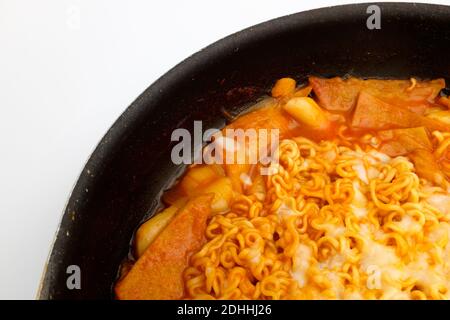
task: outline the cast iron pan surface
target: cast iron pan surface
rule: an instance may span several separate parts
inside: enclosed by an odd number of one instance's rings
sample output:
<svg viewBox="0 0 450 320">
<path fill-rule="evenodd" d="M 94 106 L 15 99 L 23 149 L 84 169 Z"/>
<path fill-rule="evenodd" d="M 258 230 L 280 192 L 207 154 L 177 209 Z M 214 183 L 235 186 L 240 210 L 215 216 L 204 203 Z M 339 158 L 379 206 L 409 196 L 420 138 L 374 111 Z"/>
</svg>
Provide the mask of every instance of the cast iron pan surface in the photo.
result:
<svg viewBox="0 0 450 320">
<path fill-rule="evenodd" d="M 266 22 L 237 33 L 215 43 L 182 62 L 149 87 L 120 117 L 103 138 L 85 166 L 67 204 L 45 272 L 39 295 L 39 299 L 113 299 L 112 288 L 120 263 L 128 254 L 130 241 L 137 226 L 158 209 L 160 195 L 180 173 L 182 168 L 171 163 L 171 132 L 177 128 L 186 128 L 192 132 L 194 120 L 203 120 L 203 129 L 222 126 L 226 123 L 221 110 L 236 112 L 268 91 L 276 79 L 287 76 L 293 77 L 302 83 L 307 75 L 334 76 L 352 75 L 361 77 L 406 78 L 413 76 L 423 78 L 450 77 L 450 7 L 424 4 L 381 3 L 381 29 L 369 30 L 366 26 L 368 4 L 332 7 L 299 13 Z M 66 268 L 71 265 L 78 265 L 81 271 L 81 289 L 68 290 Z"/>
</svg>

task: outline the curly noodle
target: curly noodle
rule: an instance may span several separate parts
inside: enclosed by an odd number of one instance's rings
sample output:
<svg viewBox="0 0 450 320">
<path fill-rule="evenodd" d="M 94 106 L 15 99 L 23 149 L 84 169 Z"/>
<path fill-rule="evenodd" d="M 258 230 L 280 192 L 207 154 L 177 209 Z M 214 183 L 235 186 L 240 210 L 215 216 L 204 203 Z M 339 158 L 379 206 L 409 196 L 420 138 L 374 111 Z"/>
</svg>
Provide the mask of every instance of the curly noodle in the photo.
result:
<svg viewBox="0 0 450 320">
<path fill-rule="evenodd" d="M 237 195 L 229 213 L 213 215 L 206 229 L 207 243 L 191 257 L 189 266 L 184 273 L 187 298 L 204 299 L 420 299 L 449 299 L 450 247 L 448 243 L 450 232 L 449 215 L 439 204 L 439 199 L 448 196 L 448 192 L 416 176 L 414 165 L 405 157 L 390 157 L 373 149 L 374 137 L 365 136 L 357 140 L 345 136 L 346 128 L 341 128 L 337 140 L 318 143 L 300 137 L 283 140 L 278 148 L 279 162 L 271 164 L 276 174 L 264 176 L 267 194 L 263 201 L 251 196 Z M 446 174 L 450 176 L 450 133 L 433 132 L 436 147 L 435 155 Z"/>
</svg>

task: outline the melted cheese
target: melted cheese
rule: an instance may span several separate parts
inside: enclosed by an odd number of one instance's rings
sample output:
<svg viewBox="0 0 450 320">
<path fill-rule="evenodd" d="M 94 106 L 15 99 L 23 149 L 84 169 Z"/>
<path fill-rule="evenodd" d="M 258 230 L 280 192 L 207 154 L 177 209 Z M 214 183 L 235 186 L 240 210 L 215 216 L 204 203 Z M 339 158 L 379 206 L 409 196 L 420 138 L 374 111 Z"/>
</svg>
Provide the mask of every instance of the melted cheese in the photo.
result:
<svg viewBox="0 0 450 320">
<path fill-rule="evenodd" d="M 436 194 L 427 198 L 427 202 L 443 213 L 446 214 L 450 214 L 450 196 L 448 195 L 440 194 Z"/>
<path fill-rule="evenodd" d="M 296 250 L 296 254 L 293 258 L 293 264 L 291 274 L 293 278 L 297 283 L 300 288 L 305 286 L 307 280 L 305 275 L 307 270 L 309 269 L 311 256 L 312 254 L 311 250 L 307 245 L 300 244 Z"/>
</svg>

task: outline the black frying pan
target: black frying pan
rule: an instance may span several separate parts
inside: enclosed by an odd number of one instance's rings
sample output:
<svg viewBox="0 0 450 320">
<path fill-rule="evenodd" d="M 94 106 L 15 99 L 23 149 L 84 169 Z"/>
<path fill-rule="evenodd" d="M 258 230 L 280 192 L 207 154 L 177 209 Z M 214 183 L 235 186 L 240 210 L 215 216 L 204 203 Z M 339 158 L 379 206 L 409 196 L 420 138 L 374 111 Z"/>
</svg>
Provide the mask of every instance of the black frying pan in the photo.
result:
<svg viewBox="0 0 450 320">
<path fill-rule="evenodd" d="M 158 209 L 160 194 L 180 172 L 180 168 L 172 164 L 170 158 L 171 143 L 170 138 L 173 129 L 181 127 L 192 130 L 194 120 L 202 120 L 204 128 L 222 126 L 225 122 L 222 109 L 234 112 L 263 95 L 278 77 L 291 76 L 302 82 L 311 74 L 324 76 L 351 75 L 362 77 L 384 77 L 407 78 L 414 76 L 422 78 L 450 77 L 450 7 L 420 4 L 378 3 L 381 10 L 381 29 L 369 30 L 366 26 L 368 4 L 352 5 L 327 8 L 300 13 L 273 20 L 242 31 L 217 42 L 182 62 L 149 87 L 121 116 L 103 138 L 86 165 L 73 191 L 65 211 L 48 263 L 39 295 L 40 299 L 108 299 L 112 297 L 111 289 L 121 262 L 128 254 L 130 239 L 139 223 Z M 72 264 L 81 268 L 81 290 L 69 290 L 66 285 L 67 269 Z"/>
</svg>

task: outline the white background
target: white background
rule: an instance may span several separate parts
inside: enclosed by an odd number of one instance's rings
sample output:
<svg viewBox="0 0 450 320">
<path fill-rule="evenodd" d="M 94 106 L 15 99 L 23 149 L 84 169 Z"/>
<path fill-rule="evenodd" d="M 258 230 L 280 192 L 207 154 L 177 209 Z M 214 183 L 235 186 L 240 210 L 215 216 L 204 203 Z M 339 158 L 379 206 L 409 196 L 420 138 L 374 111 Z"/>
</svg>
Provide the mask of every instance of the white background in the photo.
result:
<svg viewBox="0 0 450 320">
<path fill-rule="evenodd" d="M 333 0 L 214 1 L 208 0 L 175 1 L 171 0 L 156 1 L 66 0 L 0 0 L 0 299 L 31 299 L 35 298 L 44 265 L 67 198 L 84 164 L 100 139 L 114 121 L 133 100 L 149 85 L 173 66 L 196 51 L 227 35 L 257 23 L 288 14 L 319 7 L 353 2 Z M 445 4 L 450 0 L 432 2 Z"/>
</svg>

